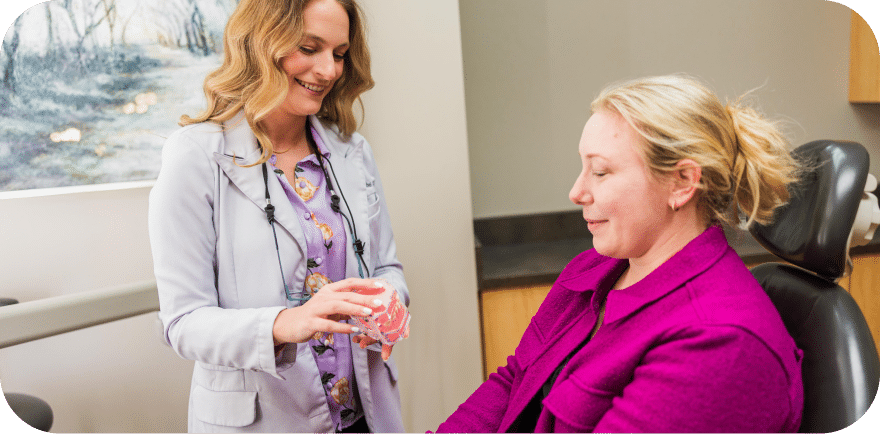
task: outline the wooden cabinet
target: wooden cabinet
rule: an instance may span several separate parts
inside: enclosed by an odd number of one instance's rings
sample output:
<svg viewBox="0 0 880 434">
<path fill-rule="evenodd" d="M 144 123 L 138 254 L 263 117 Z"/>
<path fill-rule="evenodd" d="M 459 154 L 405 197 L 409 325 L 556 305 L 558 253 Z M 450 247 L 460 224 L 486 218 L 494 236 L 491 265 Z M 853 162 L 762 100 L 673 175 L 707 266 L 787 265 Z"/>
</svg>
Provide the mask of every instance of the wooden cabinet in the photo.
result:
<svg viewBox="0 0 880 434">
<path fill-rule="evenodd" d="M 880 53 L 877 40 L 872 30 L 865 20 L 853 11 L 851 21 L 850 56 L 849 87 L 849 101 L 855 103 L 880 103 Z"/>
<path fill-rule="evenodd" d="M 498 367 L 506 365 L 508 356 L 513 354 L 530 321 L 551 289 L 551 285 L 539 285 L 541 286 L 515 287 L 485 291 L 480 294 L 481 318 L 483 337 L 484 371 L 484 380 L 489 375 L 497 371 Z"/>
<path fill-rule="evenodd" d="M 880 254 L 870 254 L 853 257 L 854 266 L 852 274 L 848 278 L 840 280 L 839 284 L 850 293 L 861 309 L 873 336 L 875 344 L 880 352 Z"/>
</svg>

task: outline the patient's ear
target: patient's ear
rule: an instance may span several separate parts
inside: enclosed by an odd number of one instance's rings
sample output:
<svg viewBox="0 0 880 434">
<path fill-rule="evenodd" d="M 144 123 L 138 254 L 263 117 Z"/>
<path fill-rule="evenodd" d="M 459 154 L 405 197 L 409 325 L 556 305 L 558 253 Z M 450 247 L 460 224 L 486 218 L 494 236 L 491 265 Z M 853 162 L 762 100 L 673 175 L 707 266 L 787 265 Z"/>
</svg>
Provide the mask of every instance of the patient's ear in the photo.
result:
<svg viewBox="0 0 880 434">
<path fill-rule="evenodd" d="M 702 174 L 700 166 L 694 161 L 690 159 L 685 159 L 678 162 L 671 174 L 671 182 L 670 207 L 675 210 L 679 209 L 689 203 L 696 194 L 699 189 Z"/>
</svg>

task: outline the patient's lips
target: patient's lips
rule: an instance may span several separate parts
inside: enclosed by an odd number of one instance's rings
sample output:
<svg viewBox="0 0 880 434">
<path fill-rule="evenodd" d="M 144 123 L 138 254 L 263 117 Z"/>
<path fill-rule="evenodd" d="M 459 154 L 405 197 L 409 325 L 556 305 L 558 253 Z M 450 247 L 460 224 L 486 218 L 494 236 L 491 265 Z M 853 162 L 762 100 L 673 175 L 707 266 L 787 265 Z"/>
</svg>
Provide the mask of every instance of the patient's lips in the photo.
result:
<svg viewBox="0 0 880 434">
<path fill-rule="evenodd" d="M 588 226 L 588 230 L 592 233 L 596 230 L 601 228 L 604 224 L 608 222 L 608 220 L 588 219 L 586 219 Z"/>
<path fill-rule="evenodd" d="M 397 291 L 387 281 L 377 279 L 375 288 L 358 289 L 353 292 L 368 295 L 375 295 L 377 300 L 381 301 L 381 305 L 375 305 L 372 309 L 372 314 L 365 317 L 353 317 L 365 334 L 371 338 L 388 345 L 392 345 L 408 336 L 410 315 L 407 309 L 400 300 Z"/>
</svg>

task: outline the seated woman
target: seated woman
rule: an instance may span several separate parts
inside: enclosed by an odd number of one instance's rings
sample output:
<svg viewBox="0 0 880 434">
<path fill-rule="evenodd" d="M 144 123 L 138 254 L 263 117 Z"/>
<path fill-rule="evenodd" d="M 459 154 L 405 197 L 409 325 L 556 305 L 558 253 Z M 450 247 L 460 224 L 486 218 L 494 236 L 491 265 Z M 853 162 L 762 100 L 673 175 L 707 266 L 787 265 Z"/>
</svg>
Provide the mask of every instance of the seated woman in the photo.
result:
<svg viewBox="0 0 880 434">
<path fill-rule="evenodd" d="M 566 266 L 528 327 L 514 355 L 439 427 L 440 432 L 589 432 L 794 432 L 799 428 L 803 405 L 801 353 L 787 332 L 776 309 L 726 240 L 720 223 L 738 223 L 742 211 L 750 223 L 770 221 L 774 209 L 788 200 L 787 185 L 797 179 L 799 169 L 776 126 L 739 102 L 726 106 L 700 83 L 686 76 L 674 75 L 636 80 L 608 87 L 595 99 L 578 148 L 583 168 L 568 197 L 582 208 L 596 248 L 578 255 Z"/>
</svg>

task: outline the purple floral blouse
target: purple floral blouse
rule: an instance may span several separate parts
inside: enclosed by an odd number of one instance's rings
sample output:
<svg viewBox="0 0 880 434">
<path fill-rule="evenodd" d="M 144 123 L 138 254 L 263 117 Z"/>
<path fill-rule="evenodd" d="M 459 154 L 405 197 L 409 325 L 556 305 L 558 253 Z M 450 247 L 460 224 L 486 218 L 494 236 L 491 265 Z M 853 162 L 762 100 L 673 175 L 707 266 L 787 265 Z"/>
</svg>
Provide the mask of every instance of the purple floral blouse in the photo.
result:
<svg viewBox="0 0 880 434">
<path fill-rule="evenodd" d="M 342 217 L 331 209 L 330 193 L 326 186 L 324 175 L 314 154 L 310 154 L 297 163 L 295 170 L 295 183 L 291 186 L 285 174 L 275 167 L 276 159 L 274 155 L 269 160 L 297 214 L 301 216 L 300 222 L 306 239 L 307 263 L 301 264 L 307 268 L 307 276 L 302 293 L 315 294 L 322 286 L 345 278 L 346 258 L 346 234 Z M 359 402 L 352 363 L 351 342 L 348 335 L 318 332 L 307 344 L 311 346 L 321 377 L 333 422 L 338 431 L 350 426 L 364 415 Z M 316 131 L 311 129 L 312 136 L 325 160 L 330 156 Z M 292 293 L 298 289 L 291 288 Z"/>
</svg>

